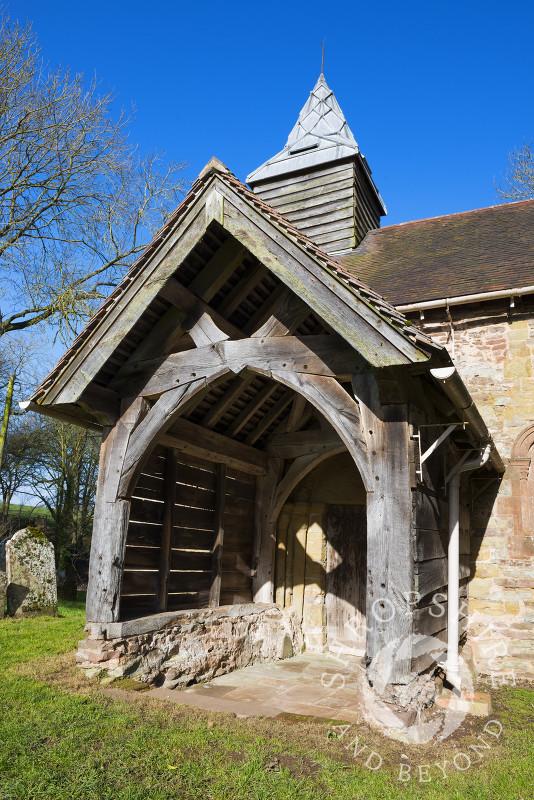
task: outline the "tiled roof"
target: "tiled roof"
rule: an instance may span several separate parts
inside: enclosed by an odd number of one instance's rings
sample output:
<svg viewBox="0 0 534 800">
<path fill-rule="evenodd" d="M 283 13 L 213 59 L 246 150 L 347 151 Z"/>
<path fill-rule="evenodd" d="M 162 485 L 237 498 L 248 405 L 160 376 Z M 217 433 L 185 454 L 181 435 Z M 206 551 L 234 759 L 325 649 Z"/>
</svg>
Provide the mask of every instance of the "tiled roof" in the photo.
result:
<svg viewBox="0 0 534 800">
<path fill-rule="evenodd" d="M 520 287 L 534 284 L 534 199 L 386 227 L 368 232 L 361 243 L 352 253 L 337 257 L 338 262 L 351 272 L 371 285 L 391 303 L 397 305 Z"/>
<path fill-rule="evenodd" d="M 416 347 L 429 353 L 444 349 L 409 321 L 391 305 L 337 261 L 325 253 L 304 234 L 284 219 L 281 214 L 272 208 L 236 178 L 216 159 L 212 159 L 193 184 L 189 193 L 167 221 L 121 281 L 91 319 L 61 359 L 32 395 L 32 401 L 39 401 L 57 381 L 84 344 L 97 329 L 116 304 L 124 292 L 137 277 L 149 260 L 172 232 L 189 207 L 195 202 L 214 173 L 253 205 L 274 224 L 281 228 L 286 235 L 301 246 L 327 270 L 349 289 L 356 299 L 372 308 L 398 330 L 409 341 Z"/>
</svg>

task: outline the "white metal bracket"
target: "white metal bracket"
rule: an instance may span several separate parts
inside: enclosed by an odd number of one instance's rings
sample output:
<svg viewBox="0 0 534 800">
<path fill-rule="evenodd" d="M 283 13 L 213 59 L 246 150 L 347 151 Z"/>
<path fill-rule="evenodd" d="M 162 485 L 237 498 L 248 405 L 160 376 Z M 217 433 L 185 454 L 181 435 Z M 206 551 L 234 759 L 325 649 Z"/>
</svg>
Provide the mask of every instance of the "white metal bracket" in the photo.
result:
<svg viewBox="0 0 534 800">
<path fill-rule="evenodd" d="M 424 453 L 421 453 L 421 438 L 419 433 L 413 435 L 413 438 L 418 440 L 419 458 L 420 469 L 416 469 L 416 473 L 422 481 L 422 465 L 428 458 L 451 434 L 456 428 L 464 428 L 467 423 L 453 423 L 448 425 L 445 430 Z M 442 424 L 430 424 L 426 425 L 420 425 L 419 429 L 426 427 L 442 427 Z"/>
</svg>

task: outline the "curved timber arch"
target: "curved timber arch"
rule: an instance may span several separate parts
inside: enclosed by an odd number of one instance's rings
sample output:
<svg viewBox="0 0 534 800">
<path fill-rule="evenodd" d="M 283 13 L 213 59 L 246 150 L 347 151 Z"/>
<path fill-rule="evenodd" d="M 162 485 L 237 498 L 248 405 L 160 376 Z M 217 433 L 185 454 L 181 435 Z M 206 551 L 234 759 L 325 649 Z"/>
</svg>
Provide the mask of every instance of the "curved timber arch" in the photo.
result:
<svg viewBox="0 0 534 800">
<path fill-rule="evenodd" d="M 337 445 L 335 445 L 319 453 L 313 453 L 298 457 L 294 460 L 285 476 L 278 485 L 273 500 L 270 512 L 270 522 L 274 524 L 277 520 L 282 507 L 293 490 L 305 476 L 325 460 L 333 456 L 348 451 L 344 444 L 341 442 Z"/>
<path fill-rule="evenodd" d="M 130 436 L 122 467 L 118 496 L 124 498 L 130 497 L 143 466 L 156 444 L 158 439 L 175 421 L 184 405 L 216 380 L 220 379 L 230 372 L 237 374 L 245 369 L 261 374 L 287 386 L 310 402 L 332 426 L 351 455 L 358 469 L 367 492 L 372 492 L 374 488 L 365 444 L 360 427 L 360 418 L 358 405 L 334 378 L 279 370 L 267 370 L 259 358 L 259 363 L 249 362 L 236 365 L 209 368 L 204 374 L 195 373 L 195 379 L 189 383 L 164 392 Z"/>
</svg>

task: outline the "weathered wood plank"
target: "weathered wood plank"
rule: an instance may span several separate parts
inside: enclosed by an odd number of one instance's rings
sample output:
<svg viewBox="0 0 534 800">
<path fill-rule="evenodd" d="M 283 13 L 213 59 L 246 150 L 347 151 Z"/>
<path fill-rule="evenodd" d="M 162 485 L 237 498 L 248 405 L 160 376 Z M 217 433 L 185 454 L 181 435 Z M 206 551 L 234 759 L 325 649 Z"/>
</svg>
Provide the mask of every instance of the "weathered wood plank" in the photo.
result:
<svg viewBox="0 0 534 800">
<path fill-rule="evenodd" d="M 302 431 L 284 434 L 274 434 L 269 438 L 266 450 L 270 456 L 288 459 L 293 459 L 304 455 L 325 451 L 330 451 L 340 444 L 340 439 L 337 433 L 333 430 L 322 430 L 316 430 Z"/>
<path fill-rule="evenodd" d="M 128 545 L 155 547 L 159 547 L 161 542 L 162 528 L 161 524 L 157 525 L 148 523 L 130 521 L 128 527 L 128 532 L 127 541 Z"/>
<path fill-rule="evenodd" d="M 95 505 L 86 608 L 86 617 L 88 622 L 113 622 L 118 620 L 122 572 L 128 526 L 130 503 L 118 498 L 118 481 L 133 428 L 139 421 L 146 410 L 146 403 L 138 399 L 127 406 L 119 422 L 114 428 L 105 430 L 101 448 Z"/>
<path fill-rule="evenodd" d="M 171 551 L 175 550 L 180 551 L 188 549 L 203 551 L 209 554 L 210 560 L 213 545 L 213 519 L 208 520 L 208 526 L 205 530 L 199 529 L 192 527 L 188 528 L 184 527 L 176 526 L 171 533 Z M 210 522 L 212 523 L 212 528 L 208 527 Z M 190 520 L 194 525 L 196 524 L 194 520 Z"/>
<path fill-rule="evenodd" d="M 200 468 L 191 464 L 180 463 L 179 459 L 184 457 L 177 453 L 178 467 L 178 472 L 177 479 L 181 485 L 187 485 L 191 487 L 197 487 L 203 490 L 215 493 L 215 464 L 206 463 L 206 467 L 211 467 L 204 469 Z"/>
<path fill-rule="evenodd" d="M 247 585 L 250 585 L 250 579 L 252 576 L 252 568 L 251 564 L 252 558 L 250 553 L 242 553 L 223 553 L 222 560 L 222 574 L 234 572 L 244 576 L 249 579 Z"/>
<path fill-rule="evenodd" d="M 286 392 L 277 400 L 271 408 L 257 424 L 253 430 L 248 435 L 245 440 L 245 444 L 253 445 L 269 428 L 281 415 L 292 401 L 292 393 Z"/>
<path fill-rule="evenodd" d="M 377 383 L 372 373 L 355 375 L 352 382 L 355 395 L 359 401 L 362 423 L 371 462 L 373 491 L 369 491 L 367 497 L 367 595 L 366 606 L 368 610 L 367 657 L 373 658 L 397 641 L 409 642 L 412 629 L 411 610 L 405 600 L 414 589 L 414 569 L 412 547 L 412 501 L 408 465 L 410 458 L 410 435 L 406 405 L 381 405 Z M 396 658 L 392 652 L 388 659 L 394 658 L 393 663 L 383 663 L 379 658 L 372 668 L 377 670 L 376 678 L 393 683 L 406 679 L 411 670 L 411 654 L 408 648 Z"/>
<path fill-rule="evenodd" d="M 169 596 L 168 610 L 170 611 L 192 609 L 201 608 L 205 608 L 207 604 L 209 592 L 205 590 L 192 593 L 174 593 Z"/>
<path fill-rule="evenodd" d="M 286 570 L 287 543 L 288 529 L 290 517 L 289 509 L 282 509 L 278 519 L 276 529 L 276 551 L 275 566 L 274 595 L 276 604 L 281 608 L 285 608 L 285 592 L 286 588 L 285 584 Z"/>
<path fill-rule="evenodd" d="M 447 566 L 447 560 L 443 558 L 440 558 L 417 563 L 415 590 L 423 597 L 446 586 L 448 581 Z M 468 555 L 460 556 L 459 579 L 469 577 L 470 573 L 469 559 Z"/>
<path fill-rule="evenodd" d="M 446 558 L 448 547 L 448 537 L 445 532 L 441 533 L 431 530 L 418 530 L 416 538 L 416 560 L 423 561 L 439 558 Z M 470 551 L 470 543 L 468 534 L 460 534 L 460 554 L 468 554 Z"/>
<path fill-rule="evenodd" d="M 156 594 L 158 573 L 156 569 L 155 571 L 124 571 L 122 581 L 121 595 L 142 594 Z"/>
<path fill-rule="evenodd" d="M 308 198 L 320 197 L 325 189 L 335 191 L 346 191 L 348 196 L 352 195 L 353 181 L 354 183 L 352 170 L 347 169 L 341 173 L 333 174 L 318 179 L 303 181 L 284 185 L 271 189 L 260 190 L 260 196 L 270 205 L 278 211 L 281 207 L 298 200 L 305 202 Z"/>
<path fill-rule="evenodd" d="M 272 521 L 271 508 L 274 495 L 282 473 L 284 463 L 282 459 L 269 459 L 268 466 L 265 476 L 257 479 L 256 496 L 254 507 L 253 542 L 253 567 L 255 572 L 252 584 L 252 593 L 255 602 L 273 602 L 274 597 L 273 586 L 273 572 L 276 543 L 276 521 Z"/>
<path fill-rule="evenodd" d="M 261 451 L 204 428 L 187 420 L 180 419 L 175 422 L 167 435 L 160 437 L 161 442 L 182 452 L 189 453 L 200 458 L 205 458 L 217 463 L 224 463 L 235 467 L 248 473 L 258 475 L 265 474 L 267 467 L 267 458 Z"/>
<path fill-rule="evenodd" d="M 275 522 L 282 508 L 292 491 L 305 476 L 325 459 L 342 452 L 346 451 L 346 446 L 339 441 L 329 449 L 316 453 L 312 453 L 300 456 L 295 459 L 278 485 L 273 499 L 271 511 L 271 522 Z"/>
<path fill-rule="evenodd" d="M 276 390 L 280 389 L 277 384 L 269 383 L 261 389 L 258 393 L 245 407 L 237 416 L 225 432 L 227 436 L 232 437 L 236 435 L 247 423 Z"/>
<path fill-rule="evenodd" d="M 114 426 L 120 415 L 120 401 L 118 395 L 110 389 L 92 383 L 87 386 L 77 404 L 84 408 L 90 410 L 100 424 L 107 426 Z"/>
<path fill-rule="evenodd" d="M 270 370 L 288 370 L 299 373 L 339 378 L 348 376 L 362 370 L 365 366 L 361 356 L 348 346 L 338 336 L 324 334 L 305 336 L 273 336 L 258 338 L 253 337 L 236 341 L 224 341 L 171 355 L 151 362 L 142 362 L 130 371 L 127 384 L 130 392 L 135 388 L 141 396 L 153 396 L 170 390 L 178 385 L 194 380 L 219 368 L 225 367 L 230 371 L 238 373 L 246 366 L 254 367 L 266 373 Z M 122 383 L 117 389 L 125 388 L 127 383 Z"/>
<path fill-rule="evenodd" d="M 282 283 L 277 285 L 267 298 L 250 318 L 244 327 L 244 332 L 249 335 L 268 320 L 273 310 L 277 305 L 281 298 L 285 296 L 287 292 L 287 287 Z"/>
<path fill-rule="evenodd" d="M 255 479 L 244 480 L 241 478 L 235 478 L 229 474 L 227 469 L 227 476 L 226 491 L 228 496 L 242 499 L 245 501 L 253 501 L 255 497 Z"/>
<path fill-rule="evenodd" d="M 201 572 L 195 572 L 173 571 L 171 570 L 169 574 L 168 588 L 169 594 L 180 592 L 192 592 L 209 591 L 211 583 L 211 571 Z"/>
<path fill-rule="evenodd" d="M 201 347 L 228 339 L 228 335 L 217 326 L 211 316 L 206 311 L 196 310 L 184 320 L 182 324 L 184 332 L 187 332 L 197 347 Z"/>
<path fill-rule="evenodd" d="M 130 514 L 129 516 L 131 521 L 161 524 L 163 520 L 164 510 L 164 503 L 160 501 L 155 501 L 138 498 L 132 498 L 130 508 Z"/>
<path fill-rule="evenodd" d="M 234 571 L 229 571 L 227 572 L 223 572 L 221 578 L 221 595 L 226 592 L 230 591 L 247 593 L 250 602 L 252 579 L 249 572 L 249 575 Z"/>
<path fill-rule="evenodd" d="M 335 652 L 342 648 L 350 649 L 365 646 L 366 593 L 367 563 L 366 507 L 339 505 L 330 505 L 325 516 L 325 530 L 327 546 L 326 585 L 327 642 Z"/>
<path fill-rule="evenodd" d="M 254 376 L 247 374 L 243 374 L 236 377 L 234 385 L 227 389 L 217 403 L 212 406 L 206 413 L 202 419 L 201 425 L 206 428 L 210 428 L 214 427 L 224 414 L 244 392 L 251 383 Z"/>
<path fill-rule="evenodd" d="M 366 491 L 374 491 L 376 483 L 371 475 L 366 443 L 363 438 L 360 423 L 360 411 L 357 404 L 335 379 L 327 377 L 296 374 L 283 370 L 272 370 L 272 377 L 288 386 L 306 398 L 327 420 L 338 434 L 351 454 L 360 472 Z"/>
<path fill-rule="evenodd" d="M 287 186 L 292 192 L 295 186 L 301 184 L 320 185 L 331 180 L 336 180 L 340 177 L 352 177 L 354 173 L 353 163 L 344 163 L 329 164 L 319 169 L 315 170 L 312 177 L 307 173 L 299 175 L 285 175 L 277 176 L 265 183 L 255 187 L 255 192 L 270 205 L 272 205 L 272 195 L 271 200 L 267 199 L 269 192 L 277 192 Z"/>
<path fill-rule="evenodd" d="M 216 479 L 216 501 L 215 512 L 214 543 L 212 555 L 211 574 L 211 583 L 209 599 L 209 603 L 210 607 L 218 607 L 220 599 L 222 562 L 224 542 L 224 525 L 226 490 L 226 464 L 219 464 L 217 468 Z"/>
<path fill-rule="evenodd" d="M 189 291 L 195 294 L 207 303 L 214 297 L 242 261 L 246 254 L 245 248 L 231 236 L 220 247 L 209 260 L 199 274 L 188 287 Z"/>
<path fill-rule="evenodd" d="M 157 570 L 159 566 L 160 556 L 160 547 L 138 547 L 127 544 L 125 554 L 124 565 L 124 569 L 135 570 L 135 569 L 152 570 Z"/>
<path fill-rule="evenodd" d="M 212 567 L 212 552 L 184 550 L 172 549 L 170 555 L 171 570 L 176 571 L 198 571 L 209 572 Z"/>
<path fill-rule="evenodd" d="M 235 338 L 239 338 L 243 336 L 242 332 L 208 304 L 201 300 L 187 288 L 174 278 L 170 278 L 161 291 L 161 296 L 185 313 L 190 314 L 198 310 L 209 314 L 217 326 L 231 337 Z"/>
<path fill-rule="evenodd" d="M 182 262 L 202 237 L 205 226 L 203 211 L 203 198 L 198 198 L 184 215 L 178 228 L 173 231 L 155 251 L 150 260 L 118 297 L 110 312 L 103 318 L 94 332 L 63 372 L 60 382 L 52 387 L 46 398 L 46 403 L 76 402 L 86 387 L 116 348 L 142 315 L 149 304 L 157 295 Z"/>
<path fill-rule="evenodd" d="M 214 524 L 215 512 L 210 510 L 194 508 L 187 506 L 180 506 L 178 505 L 175 510 L 175 522 L 177 527 L 200 530 L 213 531 Z M 171 534 L 172 547 L 178 547 L 173 538 Z"/>
<path fill-rule="evenodd" d="M 158 439 L 174 421 L 187 401 L 199 391 L 206 387 L 206 379 L 202 378 L 185 385 L 174 388 L 162 395 L 146 415 L 130 437 L 127 450 L 123 460 L 118 492 L 119 496 L 124 497 L 130 495 L 142 469 L 143 463 L 156 445 Z"/>
<path fill-rule="evenodd" d="M 166 452 L 166 466 L 164 486 L 164 510 L 162 522 L 162 533 L 160 553 L 158 583 L 157 592 L 158 596 L 157 605 L 158 611 L 162 612 L 167 609 L 167 602 L 168 580 L 170 564 L 171 535 L 175 521 L 175 493 L 177 474 L 177 466 L 175 452 L 169 448 Z"/>
<path fill-rule="evenodd" d="M 278 337 L 287 335 L 292 333 L 310 313 L 308 306 L 292 292 L 286 291 L 279 300 L 278 304 L 273 310 L 269 319 L 252 334 L 252 338 L 258 338 L 270 336 Z"/>
<path fill-rule="evenodd" d="M 209 510 L 214 510 L 216 502 L 216 495 L 215 490 L 208 490 L 197 486 L 185 485 L 180 482 L 175 486 L 175 502 L 180 505 L 194 507 Z"/>
</svg>

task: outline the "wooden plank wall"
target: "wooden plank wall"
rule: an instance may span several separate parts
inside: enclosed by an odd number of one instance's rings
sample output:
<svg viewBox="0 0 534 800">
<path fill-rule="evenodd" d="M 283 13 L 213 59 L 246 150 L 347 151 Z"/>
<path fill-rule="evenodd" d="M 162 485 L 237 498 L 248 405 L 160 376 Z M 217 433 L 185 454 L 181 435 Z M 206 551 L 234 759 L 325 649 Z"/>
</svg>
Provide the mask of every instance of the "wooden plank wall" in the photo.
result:
<svg viewBox="0 0 534 800">
<path fill-rule="evenodd" d="M 255 193 L 268 203 L 327 252 L 349 249 L 357 246 L 367 231 L 380 226 L 380 210 L 362 166 L 356 162 L 346 162 L 327 166 L 303 175 L 282 175 L 270 182 L 255 187 Z"/>
<path fill-rule="evenodd" d="M 458 460 L 458 453 L 445 444 L 442 449 L 431 456 L 424 464 L 424 485 L 418 484 L 413 493 L 413 513 L 415 580 L 415 589 L 421 597 L 414 611 L 414 633 L 434 636 L 445 641 L 447 625 L 448 527 L 448 507 L 447 498 L 443 488 L 445 471 Z M 470 539 L 469 533 L 470 525 L 466 491 L 464 486 L 460 493 L 460 600 L 461 604 L 460 633 L 467 629 L 467 596 L 468 592 Z M 444 428 L 421 429 L 422 439 L 421 448 L 423 452 L 442 432 Z"/>
<path fill-rule="evenodd" d="M 216 508 L 217 464 L 158 446 L 144 468 L 132 497 L 121 594 L 121 618 L 134 617 L 166 610 L 207 607 L 214 578 L 214 558 L 215 526 L 219 530 Z M 234 469 L 226 468 L 222 516 L 224 536 L 220 566 L 220 593 L 218 604 L 250 602 L 252 598 L 252 554 L 255 477 Z M 170 511 L 170 531 L 167 554 L 162 552 L 162 540 L 165 548 L 164 523 L 169 517 L 169 510 L 165 503 L 166 475 L 168 480 L 170 458 L 174 459 L 173 470 L 173 499 Z M 165 598 L 158 597 L 158 586 L 166 586 Z M 161 568 L 166 572 L 162 585 Z"/>
<path fill-rule="evenodd" d="M 281 176 L 273 181 L 255 188 L 255 192 L 264 200 L 326 251 L 355 248 L 354 164 L 346 163 L 334 165 L 305 175 Z"/>
<path fill-rule="evenodd" d="M 164 504 L 164 483 L 166 464 L 165 448 L 157 446 L 148 460 L 140 476 L 131 501 L 121 593 L 120 608 L 122 617 L 139 616 L 152 613 L 156 610 L 158 573 L 163 526 Z"/>
</svg>

